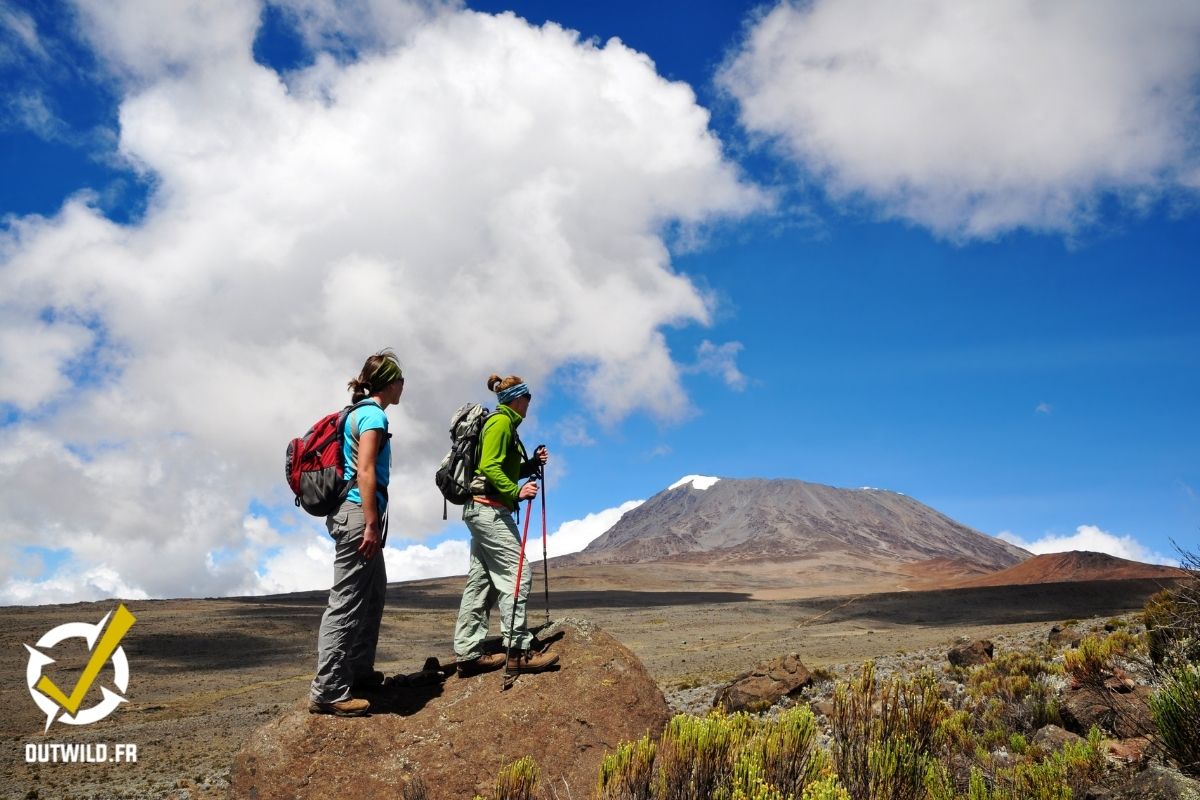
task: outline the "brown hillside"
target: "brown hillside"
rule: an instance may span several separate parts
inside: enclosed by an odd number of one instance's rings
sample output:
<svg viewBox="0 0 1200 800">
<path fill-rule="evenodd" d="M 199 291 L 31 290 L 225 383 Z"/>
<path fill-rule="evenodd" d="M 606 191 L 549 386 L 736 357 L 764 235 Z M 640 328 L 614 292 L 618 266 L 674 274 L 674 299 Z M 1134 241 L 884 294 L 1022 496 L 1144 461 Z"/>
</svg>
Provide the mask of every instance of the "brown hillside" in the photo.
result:
<svg viewBox="0 0 1200 800">
<path fill-rule="evenodd" d="M 1096 552 L 1082 551 L 1039 555 L 1003 570 L 980 577 L 972 578 L 952 584 L 956 587 L 980 587 L 1102 580 L 1144 579 L 1172 579 L 1182 577 L 1186 574 L 1183 570 L 1167 566 L 1147 564 Z"/>
</svg>

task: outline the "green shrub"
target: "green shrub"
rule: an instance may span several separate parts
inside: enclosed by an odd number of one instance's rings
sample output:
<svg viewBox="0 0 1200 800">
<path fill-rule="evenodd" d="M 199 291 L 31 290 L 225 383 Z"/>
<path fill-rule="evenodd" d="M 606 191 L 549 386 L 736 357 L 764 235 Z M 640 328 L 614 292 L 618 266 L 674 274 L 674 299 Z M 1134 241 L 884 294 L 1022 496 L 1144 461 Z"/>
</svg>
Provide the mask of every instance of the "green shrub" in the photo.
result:
<svg viewBox="0 0 1200 800">
<path fill-rule="evenodd" d="M 806 786 L 799 800 L 851 800 L 850 796 L 835 777 L 829 776 L 820 779 Z"/>
<path fill-rule="evenodd" d="M 754 724 L 747 715 L 742 713 L 726 716 L 718 712 L 713 712 L 702 718 L 678 714 L 668 724 L 661 738 L 658 750 L 658 772 L 654 784 L 656 800 L 708 800 L 729 790 L 733 765 L 742 740 Z"/>
<path fill-rule="evenodd" d="M 615 752 L 606 756 L 601 765 L 597 793 L 601 800 L 650 800 L 656 747 L 648 735 L 635 742 L 621 743 Z"/>
<path fill-rule="evenodd" d="M 732 792 L 728 795 L 731 800 L 784 800 L 784 795 L 779 789 L 771 785 L 766 778 L 760 752 L 748 748 L 739 755 L 733 767 L 732 776 Z"/>
<path fill-rule="evenodd" d="M 921 797 L 926 773 L 932 763 L 939 741 L 940 728 L 949 711 L 938 696 L 934 677 L 927 672 L 908 680 L 889 680 L 879 686 L 878 710 L 875 706 L 876 685 L 873 662 L 868 661 L 863 667 L 858 680 L 835 688 L 833 713 L 834 763 L 840 780 L 853 800 L 900 800 Z"/>
<path fill-rule="evenodd" d="M 532 758 L 526 756 L 502 768 L 498 775 L 495 787 L 496 800 L 534 800 L 537 796 L 537 790 L 540 778 L 540 771 L 538 766 Z"/>
<path fill-rule="evenodd" d="M 1064 653 L 1064 669 L 1078 684 L 1088 686 L 1100 686 L 1110 671 L 1110 661 L 1113 654 L 1113 649 L 1107 638 L 1090 635 L 1083 638 L 1077 648 Z"/>
<path fill-rule="evenodd" d="M 799 797 L 807 785 L 815 781 L 830 768 L 829 757 L 816 744 L 818 730 L 814 715 L 809 706 L 803 705 L 786 710 L 775 720 L 764 726 L 763 730 L 746 744 L 745 750 L 753 754 L 761 765 L 764 779 L 787 796 Z"/>
<path fill-rule="evenodd" d="M 1049 682 L 1050 677 L 1062 674 L 1062 668 L 1038 654 L 1009 651 L 970 671 L 965 680 L 977 732 L 1013 729 L 1027 735 L 1048 724 L 1061 724 L 1056 696 Z M 1007 738 L 1005 734 L 991 744 L 1002 743 Z"/>
<path fill-rule="evenodd" d="M 1151 696 L 1149 704 L 1162 745 L 1183 771 L 1200 775 L 1200 667 L 1183 663 L 1167 673 L 1160 689 Z"/>
<path fill-rule="evenodd" d="M 1076 797 L 1083 797 L 1087 788 L 1091 786 L 1102 773 L 1105 761 L 1099 730 L 1094 728 L 1084 742 L 1066 744 L 1063 749 L 1038 760 L 1022 761 L 1012 766 L 994 770 L 989 774 L 978 766 L 971 768 L 965 800 L 1071 800 Z M 929 782 L 931 800 L 957 800 L 948 775 L 942 770 L 940 776 L 936 770 L 930 774 L 938 775 L 938 779 Z"/>
<path fill-rule="evenodd" d="M 1147 629 L 1148 650 L 1152 663 L 1170 668 L 1174 664 L 1183 662 L 1200 663 L 1200 588 L 1196 586 L 1200 579 L 1194 579 L 1171 589 L 1165 589 L 1150 598 L 1143 612 L 1143 621 Z"/>
</svg>

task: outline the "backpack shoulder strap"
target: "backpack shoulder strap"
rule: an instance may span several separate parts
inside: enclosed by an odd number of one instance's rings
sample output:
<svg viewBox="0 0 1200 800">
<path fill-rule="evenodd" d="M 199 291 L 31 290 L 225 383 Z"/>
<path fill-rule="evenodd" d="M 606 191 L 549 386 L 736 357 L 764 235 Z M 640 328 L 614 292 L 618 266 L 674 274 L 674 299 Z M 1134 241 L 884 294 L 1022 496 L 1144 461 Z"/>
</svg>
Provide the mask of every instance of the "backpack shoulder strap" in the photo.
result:
<svg viewBox="0 0 1200 800">
<path fill-rule="evenodd" d="M 346 413 L 345 422 L 349 424 L 350 432 L 350 441 L 351 461 L 357 460 L 358 444 L 360 434 L 357 415 L 353 412 L 366 405 L 375 403 L 372 399 L 367 398 L 359 401 L 350 406 Z"/>
</svg>

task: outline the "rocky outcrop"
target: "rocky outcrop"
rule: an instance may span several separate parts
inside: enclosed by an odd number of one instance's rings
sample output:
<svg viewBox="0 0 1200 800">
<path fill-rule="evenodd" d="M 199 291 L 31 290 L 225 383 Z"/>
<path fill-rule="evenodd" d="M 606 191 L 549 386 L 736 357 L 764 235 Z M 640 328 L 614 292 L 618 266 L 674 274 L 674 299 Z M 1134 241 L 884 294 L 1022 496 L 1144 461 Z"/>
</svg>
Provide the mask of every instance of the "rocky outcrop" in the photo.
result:
<svg viewBox="0 0 1200 800">
<path fill-rule="evenodd" d="M 1110 796 L 1122 800 L 1200 800 L 1200 781 L 1183 775 L 1175 770 L 1151 763 L 1145 769 L 1130 776 L 1127 780 L 1126 785 L 1118 787 Z"/>
<path fill-rule="evenodd" d="M 763 711 L 786 696 L 792 696 L 813 683 L 813 677 L 795 652 L 764 663 L 747 672 L 740 674 L 728 685 L 719 690 L 712 704 L 728 712 L 745 711 Z"/>
<path fill-rule="evenodd" d="M 265 725 L 251 737 L 235 758 L 230 797 L 260 800 L 341 797 L 397 797 L 415 774 L 428 786 L 433 798 L 491 795 L 498 769 L 525 755 L 532 756 L 540 766 L 544 786 L 554 786 L 559 796 L 589 797 L 603 756 L 621 742 L 660 732 L 669 717 L 664 697 L 636 657 L 610 635 L 584 620 L 565 620 L 540 634 L 560 656 L 560 671 L 520 676 L 510 690 L 501 692 L 502 671 L 465 678 L 454 676 L 434 685 L 398 687 L 389 697 L 372 698 L 379 711 L 366 718 L 348 719 L 308 714 L 306 703 Z"/>
</svg>

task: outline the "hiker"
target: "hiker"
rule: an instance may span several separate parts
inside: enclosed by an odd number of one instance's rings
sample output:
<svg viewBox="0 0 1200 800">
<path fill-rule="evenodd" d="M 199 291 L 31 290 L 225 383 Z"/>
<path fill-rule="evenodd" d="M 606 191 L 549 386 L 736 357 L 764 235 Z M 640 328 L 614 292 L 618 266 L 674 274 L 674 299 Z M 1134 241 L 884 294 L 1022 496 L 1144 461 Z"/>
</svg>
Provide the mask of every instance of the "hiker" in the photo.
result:
<svg viewBox="0 0 1200 800">
<path fill-rule="evenodd" d="M 525 607 L 533 579 L 526 560 L 514 619 L 513 595 L 521 554 L 521 537 L 513 516 L 520 502 L 537 497 L 538 485 L 533 479 L 519 486 L 518 481 L 535 475 L 550 457 L 546 447 L 538 447 L 532 459 L 527 456 L 516 430 L 527 414 L 531 399 L 530 390 L 519 376 L 500 377 L 494 374 L 487 379 L 487 388 L 497 394 L 498 409 L 485 421 L 479 440 L 477 474 L 483 476 L 484 491 L 471 497 L 464 506 L 463 517 L 471 536 L 470 563 L 454 635 L 454 649 L 460 676 L 466 677 L 507 666 L 509 673 L 540 672 L 557 663 L 559 656 L 537 651 L 533 634 L 527 629 Z M 511 655 L 506 662 L 505 653 L 485 653 L 482 647 L 488 631 L 490 610 L 498 605 L 502 638 Z"/>
<path fill-rule="evenodd" d="M 348 383 L 353 402 L 370 401 L 352 410 L 347 418 L 343 438 L 344 478 L 354 482 L 343 504 L 326 518 L 326 526 L 335 543 L 334 579 L 319 630 L 317 671 L 310 688 L 310 712 L 359 717 L 369 712 L 369 701 L 352 697 L 352 693 L 381 686 L 385 677 L 373 667 L 385 598 L 386 576 L 383 551 L 387 530 L 387 491 L 391 460 L 390 436 L 384 409 L 399 402 L 404 386 L 403 371 L 391 350 L 383 350 L 367 358 L 359 375 Z"/>
</svg>

